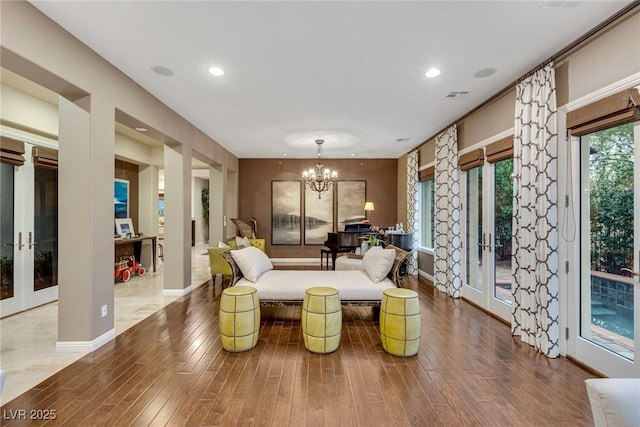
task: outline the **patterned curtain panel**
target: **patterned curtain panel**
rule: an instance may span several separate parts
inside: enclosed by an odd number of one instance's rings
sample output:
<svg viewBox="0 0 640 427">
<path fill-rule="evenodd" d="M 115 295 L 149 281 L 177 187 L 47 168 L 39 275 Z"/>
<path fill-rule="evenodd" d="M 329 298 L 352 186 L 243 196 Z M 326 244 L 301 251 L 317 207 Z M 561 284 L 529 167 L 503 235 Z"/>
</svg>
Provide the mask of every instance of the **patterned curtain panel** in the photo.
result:
<svg viewBox="0 0 640 427">
<path fill-rule="evenodd" d="M 436 137 L 436 162 L 435 169 L 436 225 L 434 275 L 436 288 L 458 299 L 461 295 L 462 280 L 461 276 L 462 236 L 460 188 L 458 162 L 457 128 L 455 124 Z"/>
<path fill-rule="evenodd" d="M 557 124 L 554 64 L 550 63 L 517 85 L 514 136 L 514 171 L 513 256 L 512 272 L 514 279 L 512 333 L 548 357 L 557 357 L 559 353 L 558 253 L 557 222 Z"/>
<path fill-rule="evenodd" d="M 407 232 L 413 232 L 411 256 L 408 258 L 407 267 L 407 273 L 414 275 L 418 273 L 418 264 L 417 255 L 418 239 L 420 235 L 420 196 L 418 170 L 418 150 L 408 153 L 407 168 Z"/>
</svg>

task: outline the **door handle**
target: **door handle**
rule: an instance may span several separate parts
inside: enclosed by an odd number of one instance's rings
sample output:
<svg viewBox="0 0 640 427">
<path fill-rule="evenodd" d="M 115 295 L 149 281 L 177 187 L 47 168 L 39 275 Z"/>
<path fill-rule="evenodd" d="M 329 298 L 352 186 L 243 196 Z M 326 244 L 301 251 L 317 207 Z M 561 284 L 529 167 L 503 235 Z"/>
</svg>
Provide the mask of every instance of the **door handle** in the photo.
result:
<svg viewBox="0 0 640 427">
<path fill-rule="evenodd" d="M 491 233 L 489 233 L 488 236 L 488 243 L 487 247 L 489 252 L 492 252 L 491 242 L 492 236 L 491 238 Z"/>
<path fill-rule="evenodd" d="M 19 232 L 18 235 L 18 250 L 22 250 L 22 247 L 26 246 L 26 244 L 23 244 L 22 241 L 22 232 Z"/>
<path fill-rule="evenodd" d="M 37 246 L 37 242 L 33 242 L 33 236 L 32 232 L 29 232 L 29 238 L 28 236 L 29 242 L 29 249 L 32 249 L 36 244 Z"/>
</svg>

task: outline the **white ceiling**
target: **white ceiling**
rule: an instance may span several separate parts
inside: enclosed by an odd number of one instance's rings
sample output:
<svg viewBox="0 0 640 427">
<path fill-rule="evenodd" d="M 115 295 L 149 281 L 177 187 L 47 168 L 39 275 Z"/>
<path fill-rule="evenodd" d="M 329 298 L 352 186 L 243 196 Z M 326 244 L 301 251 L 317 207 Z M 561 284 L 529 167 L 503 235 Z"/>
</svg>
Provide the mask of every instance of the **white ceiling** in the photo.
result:
<svg viewBox="0 0 640 427">
<path fill-rule="evenodd" d="M 313 157 L 316 149 L 314 139 L 324 139 L 324 157 L 398 158 L 534 68 L 623 7 L 631 1 L 510 1 L 337 1 L 259 2 L 237 1 L 31 1 L 39 9 L 239 158 Z M 225 69 L 225 76 L 215 78 L 206 72 L 214 64 Z M 160 76 L 151 70 L 155 65 L 172 69 L 173 77 Z M 430 80 L 423 75 L 431 67 L 441 68 L 442 74 Z M 476 72 L 491 68 L 497 73 L 485 78 L 473 77 Z M 449 99 L 450 92 L 469 92 Z"/>
</svg>

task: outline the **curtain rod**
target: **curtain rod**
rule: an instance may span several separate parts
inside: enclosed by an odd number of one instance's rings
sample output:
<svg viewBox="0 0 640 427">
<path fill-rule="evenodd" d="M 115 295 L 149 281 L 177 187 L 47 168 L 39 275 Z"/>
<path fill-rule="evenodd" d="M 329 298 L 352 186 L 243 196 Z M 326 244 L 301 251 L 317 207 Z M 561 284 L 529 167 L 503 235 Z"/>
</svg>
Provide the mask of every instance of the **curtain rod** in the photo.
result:
<svg viewBox="0 0 640 427">
<path fill-rule="evenodd" d="M 515 87 L 519 82 L 528 77 L 547 64 L 552 61 L 562 60 L 586 42 L 610 26 L 628 15 L 632 11 L 640 6 L 640 0 L 635 0 L 616 13 L 569 44 L 565 47 L 529 71 L 519 78 L 502 89 L 479 105 L 452 122 L 407 152 L 406 154 L 419 149 L 430 140 L 434 138 L 454 124 L 457 124 L 472 114 L 500 97 Z"/>
</svg>

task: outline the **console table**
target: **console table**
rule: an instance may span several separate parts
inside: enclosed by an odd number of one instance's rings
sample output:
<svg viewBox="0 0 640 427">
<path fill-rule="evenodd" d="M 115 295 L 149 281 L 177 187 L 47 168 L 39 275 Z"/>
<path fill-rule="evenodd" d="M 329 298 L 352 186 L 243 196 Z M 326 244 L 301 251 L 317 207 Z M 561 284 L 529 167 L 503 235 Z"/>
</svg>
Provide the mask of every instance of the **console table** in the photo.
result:
<svg viewBox="0 0 640 427">
<path fill-rule="evenodd" d="M 152 254 L 152 261 L 153 271 L 156 272 L 156 248 L 157 244 L 156 240 L 156 236 L 139 236 L 126 239 L 115 239 L 114 242 L 117 251 L 119 246 L 126 245 L 133 245 L 133 254 L 138 262 L 141 260 L 142 242 L 146 240 L 151 240 Z"/>
</svg>

